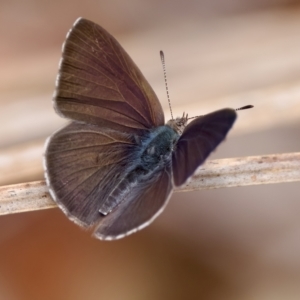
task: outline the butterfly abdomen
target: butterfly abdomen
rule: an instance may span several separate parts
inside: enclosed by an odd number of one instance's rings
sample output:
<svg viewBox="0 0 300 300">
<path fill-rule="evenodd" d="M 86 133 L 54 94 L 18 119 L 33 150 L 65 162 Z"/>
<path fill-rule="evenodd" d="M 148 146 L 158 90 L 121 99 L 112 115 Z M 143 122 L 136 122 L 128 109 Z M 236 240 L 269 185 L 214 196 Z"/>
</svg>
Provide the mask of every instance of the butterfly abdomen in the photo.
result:
<svg viewBox="0 0 300 300">
<path fill-rule="evenodd" d="M 171 160 L 174 141 L 177 141 L 179 136 L 173 129 L 168 126 L 161 126 L 150 132 L 142 138 L 141 143 L 136 146 L 137 148 L 134 156 L 132 157 L 132 161 L 128 162 L 128 166 L 126 172 L 120 177 L 122 177 L 119 182 L 111 192 L 101 207 L 99 212 L 106 216 L 108 214 L 113 210 L 130 195 L 134 187 L 149 181 L 158 172 L 159 172 L 169 164 L 171 164 Z"/>
</svg>

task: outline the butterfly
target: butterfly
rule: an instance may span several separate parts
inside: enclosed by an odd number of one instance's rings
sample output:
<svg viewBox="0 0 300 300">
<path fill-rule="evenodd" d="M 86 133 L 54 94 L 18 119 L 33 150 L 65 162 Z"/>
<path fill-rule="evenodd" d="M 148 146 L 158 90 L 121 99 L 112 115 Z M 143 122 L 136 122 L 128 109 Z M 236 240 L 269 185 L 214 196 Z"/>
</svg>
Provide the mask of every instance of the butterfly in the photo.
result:
<svg viewBox="0 0 300 300">
<path fill-rule="evenodd" d="M 47 139 L 44 160 L 45 177 L 51 196 L 69 219 L 83 227 L 93 229 L 95 238 L 106 240 L 119 239 L 137 231 L 150 224 L 163 210 L 168 202 L 174 188 L 184 184 L 217 146 L 226 136 L 236 119 L 237 115 L 235 109 L 222 109 L 196 118 L 188 124 L 187 115 L 165 123 L 164 115 L 161 105 L 155 93 L 139 69 L 118 42 L 103 28 L 89 20 L 79 18 L 68 33 L 64 45 L 53 99 L 55 111 L 61 116 L 72 121 Z"/>
</svg>

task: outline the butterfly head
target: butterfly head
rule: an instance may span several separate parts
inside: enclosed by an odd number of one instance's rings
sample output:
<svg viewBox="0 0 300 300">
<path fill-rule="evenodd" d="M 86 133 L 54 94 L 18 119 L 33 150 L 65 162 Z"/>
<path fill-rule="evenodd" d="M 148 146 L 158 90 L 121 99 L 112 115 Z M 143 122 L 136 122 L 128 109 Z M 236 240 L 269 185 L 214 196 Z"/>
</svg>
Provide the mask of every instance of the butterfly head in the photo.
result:
<svg viewBox="0 0 300 300">
<path fill-rule="evenodd" d="M 172 119 L 167 122 L 167 125 L 170 127 L 176 132 L 181 135 L 183 132 L 183 131 L 187 124 L 188 120 L 188 114 L 183 113 L 182 117 L 177 117 L 176 119 Z"/>
</svg>

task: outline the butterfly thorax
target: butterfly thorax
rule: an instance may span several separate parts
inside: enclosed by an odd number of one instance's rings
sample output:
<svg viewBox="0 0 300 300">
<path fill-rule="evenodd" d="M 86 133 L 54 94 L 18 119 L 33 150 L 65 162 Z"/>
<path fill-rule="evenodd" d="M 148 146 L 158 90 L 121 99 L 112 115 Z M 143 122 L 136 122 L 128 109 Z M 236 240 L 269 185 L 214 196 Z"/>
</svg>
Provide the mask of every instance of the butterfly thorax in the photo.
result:
<svg viewBox="0 0 300 300">
<path fill-rule="evenodd" d="M 142 152 L 140 160 L 140 164 L 143 169 L 147 172 L 151 172 L 156 169 L 160 169 L 169 159 L 171 162 L 171 154 L 178 139 L 179 135 L 174 129 L 169 126 L 160 126 L 150 133 L 150 134 L 144 141 L 142 147 Z"/>
<path fill-rule="evenodd" d="M 181 135 L 183 131 L 187 124 L 188 120 L 188 115 L 184 113 L 182 117 L 177 117 L 176 119 L 172 119 L 168 121 L 166 125 L 170 127 L 176 132 L 180 135 Z"/>
</svg>

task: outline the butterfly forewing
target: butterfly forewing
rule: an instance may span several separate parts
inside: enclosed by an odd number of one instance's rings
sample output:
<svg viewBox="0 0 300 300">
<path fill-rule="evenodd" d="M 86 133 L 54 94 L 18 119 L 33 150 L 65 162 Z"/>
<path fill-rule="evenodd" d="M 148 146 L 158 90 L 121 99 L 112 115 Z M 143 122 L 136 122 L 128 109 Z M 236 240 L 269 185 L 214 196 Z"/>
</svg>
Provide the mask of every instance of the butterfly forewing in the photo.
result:
<svg viewBox="0 0 300 300">
<path fill-rule="evenodd" d="M 183 184 L 205 160 L 208 156 L 219 144 L 226 136 L 233 124 L 236 118 L 236 112 L 232 109 L 223 109 L 218 111 L 199 117 L 187 125 L 183 133 L 178 141 L 172 156 L 172 162 L 174 181 L 175 185 L 179 186 Z"/>
<path fill-rule="evenodd" d="M 56 92 L 54 98 L 55 107 L 58 113 L 67 118 L 112 129 L 130 132 L 140 129 L 152 128 L 164 124 L 164 115 L 160 104 L 154 92 L 138 68 L 126 52 L 112 36 L 100 26 L 90 21 L 80 18 L 74 25 L 68 35 L 63 48 L 63 54 L 58 76 Z"/>
</svg>

